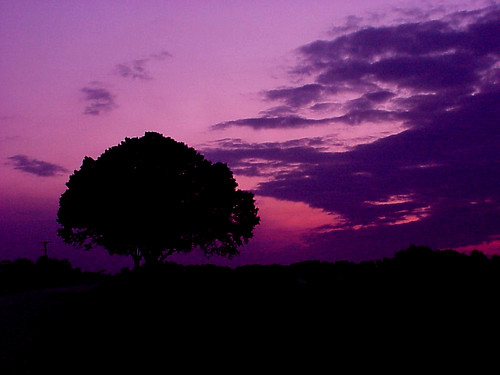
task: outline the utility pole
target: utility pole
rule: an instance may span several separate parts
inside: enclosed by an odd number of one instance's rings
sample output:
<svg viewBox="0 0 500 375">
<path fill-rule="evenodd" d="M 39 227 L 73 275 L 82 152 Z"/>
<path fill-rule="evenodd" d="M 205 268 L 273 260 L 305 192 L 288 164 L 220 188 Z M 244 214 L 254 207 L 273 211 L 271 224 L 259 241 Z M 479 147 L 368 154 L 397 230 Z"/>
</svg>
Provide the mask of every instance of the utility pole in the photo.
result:
<svg viewBox="0 0 500 375">
<path fill-rule="evenodd" d="M 45 245 L 44 246 L 44 255 L 47 259 L 47 244 L 51 242 L 49 241 L 41 241 L 41 244 Z"/>
</svg>

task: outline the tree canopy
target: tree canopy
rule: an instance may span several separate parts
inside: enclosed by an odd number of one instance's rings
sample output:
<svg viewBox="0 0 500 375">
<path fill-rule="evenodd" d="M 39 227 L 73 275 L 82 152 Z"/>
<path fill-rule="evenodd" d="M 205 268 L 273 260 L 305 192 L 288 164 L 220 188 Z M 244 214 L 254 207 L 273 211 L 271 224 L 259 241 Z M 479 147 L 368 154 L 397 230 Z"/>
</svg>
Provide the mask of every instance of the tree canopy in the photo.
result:
<svg viewBox="0 0 500 375">
<path fill-rule="evenodd" d="M 225 163 L 211 163 L 193 148 L 155 132 L 147 132 L 141 138 L 127 138 L 118 145 L 108 149 L 95 160 L 89 157 L 85 157 L 80 168 L 71 175 L 66 185 L 68 189 L 61 195 L 57 221 L 62 227 L 57 231 L 64 242 L 89 249 L 96 245 L 103 246 L 112 254 L 131 255 L 137 267 L 143 258 L 146 263 L 162 262 L 170 255 L 177 252 L 187 252 L 199 246 L 207 255 L 215 254 L 231 257 L 239 253 L 238 247 L 250 240 L 254 228 L 259 222 L 253 194 L 239 189 L 232 173 Z"/>
</svg>

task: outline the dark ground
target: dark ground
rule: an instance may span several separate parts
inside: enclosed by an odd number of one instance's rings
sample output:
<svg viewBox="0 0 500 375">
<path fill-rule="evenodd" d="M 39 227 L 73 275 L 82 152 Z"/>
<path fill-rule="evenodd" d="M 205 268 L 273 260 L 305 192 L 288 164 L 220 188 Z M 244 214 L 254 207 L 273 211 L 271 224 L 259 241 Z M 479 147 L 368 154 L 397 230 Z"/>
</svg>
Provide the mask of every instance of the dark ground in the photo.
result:
<svg viewBox="0 0 500 375">
<path fill-rule="evenodd" d="M 500 294 L 500 257 L 489 258 L 478 252 L 467 255 L 451 251 L 433 251 L 427 248 L 412 247 L 389 259 L 355 264 L 348 262 L 329 263 L 314 261 L 282 266 L 247 266 L 234 269 L 212 266 L 184 266 L 168 264 L 115 275 L 87 274 L 52 259 L 51 272 L 43 276 L 43 264 L 21 264 L 13 274 L 11 265 L 1 272 L 0 318 L 2 374 L 75 373 L 118 373 L 129 370 L 139 370 L 143 373 L 157 373 L 146 369 L 181 367 L 185 372 L 248 368 L 262 368 L 264 360 L 271 358 L 291 364 L 307 358 L 311 365 L 319 360 L 342 361 L 346 356 L 363 357 L 366 352 L 381 352 L 390 357 L 401 351 L 410 353 L 413 347 L 425 347 L 427 356 L 451 348 L 469 348 L 496 337 L 498 314 L 497 300 Z"/>
</svg>

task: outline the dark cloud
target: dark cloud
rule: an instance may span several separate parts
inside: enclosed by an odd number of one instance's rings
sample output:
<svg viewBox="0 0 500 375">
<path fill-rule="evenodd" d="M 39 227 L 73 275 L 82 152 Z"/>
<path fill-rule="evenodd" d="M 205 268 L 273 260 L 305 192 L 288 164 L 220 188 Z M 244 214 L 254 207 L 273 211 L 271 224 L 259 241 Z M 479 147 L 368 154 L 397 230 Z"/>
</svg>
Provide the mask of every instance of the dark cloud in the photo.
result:
<svg viewBox="0 0 500 375">
<path fill-rule="evenodd" d="M 149 57 L 151 60 L 162 61 L 168 58 L 174 57 L 173 56 L 170 52 L 166 51 L 161 51 L 161 52 L 153 54 L 152 53 Z"/>
<path fill-rule="evenodd" d="M 317 83 L 327 85 L 354 82 L 361 84 L 368 82 L 380 85 L 389 83 L 401 88 L 409 88 L 419 92 L 425 92 L 455 88 L 470 89 L 482 80 L 482 75 L 494 66 L 496 59 L 491 56 L 499 53 L 500 37 L 499 8 L 495 6 L 479 11 L 459 12 L 441 20 L 434 20 L 381 27 L 369 27 L 341 36 L 329 41 L 319 40 L 302 47 L 300 51 L 304 58 L 304 65 L 297 71 L 306 71 L 316 74 Z"/>
<path fill-rule="evenodd" d="M 247 126 L 256 129 L 264 129 L 287 128 L 302 128 L 307 126 L 318 125 L 330 122 L 330 119 L 320 119 L 320 120 L 304 118 L 296 115 L 287 115 L 289 116 L 265 117 L 249 118 L 219 123 L 212 126 L 212 130 L 221 130 L 233 126 Z"/>
<path fill-rule="evenodd" d="M 280 100 L 297 112 L 294 116 L 250 118 L 226 122 L 215 127 L 222 129 L 229 126 L 249 126 L 255 129 L 300 128 L 315 125 L 329 126 L 338 123 L 362 126 L 366 122 L 403 124 L 405 131 L 369 143 L 361 144 L 343 152 L 332 152 L 326 139 L 317 138 L 317 144 L 302 142 L 294 145 L 282 143 L 245 144 L 240 142 L 222 144 L 210 152 L 220 160 L 235 165 L 242 174 L 268 176 L 254 191 L 259 195 L 306 203 L 341 217 L 341 223 L 324 227 L 310 236 L 307 257 L 314 252 L 332 258 L 332 248 L 342 257 L 364 259 L 407 247 L 410 243 L 423 244 L 435 247 L 456 247 L 480 243 L 500 234 L 500 75 L 500 5 L 479 10 L 458 12 L 439 19 L 376 27 L 367 27 L 338 36 L 331 40 L 313 42 L 299 49 L 303 58 L 302 65 L 294 71 L 312 79 L 311 86 L 304 85 L 271 91 L 266 100 Z M 307 110 L 334 114 L 311 120 L 305 115 Z M 334 93 L 325 93 L 324 87 L 344 88 Z M 267 174 L 269 164 L 277 170 Z M 303 101 L 297 97 L 302 90 L 304 94 Z M 341 95 L 348 91 L 348 99 Z"/>
<path fill-rule="evenodd" d="M 164 51 L 157 54 L 152 54 L 145 58 L 137 59 L 127 63 L 123 63 L 116 65 L 116 71 L 121 77 L 126 78 L 136 79 L 143 80 L 150 80 L 153 78 L 148 68 L 149 64 L 154 61 L 161 61 L 173 56 L 168 52 Z"/>
<path fill-rule="evenodd" d="M 285 106 L 275 107 L 273 111 L 262 111 L 260 117 L 235 120 L 215 125 L 214 129 L 221 129 L 231 126 L 248 126 L 255 129 L 296 128 L 318 125 L 328 126 L 340 122 L 355 125 L 375 121 L 405 121 L 407 126 L 417 126 L 424 113 L 433 106 L 438 110 L 444 109 L 445 105 L 453 106 L 453 102 L 465 99 L 478 92 L 498 90 L 500 75 L 497 58 L 500 52 L 500 7 L 495 5 L 483 9 L 457 12 L 438 19 L 430 19 L 432 11 L 418 12 L 414 9 L 404 15 L 416 15 L 417 21 L 375 27 L 369 26 L 358 27 L 360 20 L 353 18 L 343 33 L 330 40 L 318 40 L 298 48 L 301 64 L 292 70 L 294 74 L 311 81 L 301 85 L 269 90 L 264 93 L 265 101 L 281 101 Z M 310 119 L 308 110 L 316 114 L 324 113 L 326 117 Z M 276 112 L 276 108 L 286 108 L 288 112 Z"/>
<path fill-rule="evenodd" d="M 344 25 L 338 26 L 333 26 L 330 30 L 330 34 L 334 35 L 343 34 L 359 29 L 360 26 L 364 20 L 362 17 L 358 16 L 351 15 L 347 17 L 346 17 Z"/>
<path fill-rule="evenodd" d="M 116 108 L 115 97 L 101 82 L 90 82 L 87 86 L 82 88 L 81 91 L 84 95 L 84 99 L 87 103 L 83 114 L 93 115 L 96 116 L 112 110 Z M 150 55 L 144 58 L 134 60 L 130 62 L 118 64 L 115 67 L 115 73 L 124 78 L 143 80 L 151 80 L 153 78 L 149 70 L 149 65 L 155 61 L 163 61 L 173 55 L 166 51 L 162 51 L 162 52 Z"/>
<path fill-rule="evenodd" d="M 369 92 L 364 95 L 365 98 L 373 102 L 379 103 L 380 102 L 384 102 L 389 99 L 397 95 L 393 92 L 386 90 L 380 90 L 382 91 Z"/>
<path fill-rule="evenodd" d="M 85 106 L 84 114 L 93 115 L 99 115 L 105 112 L 108 112 L 115 108 L 116 108 L 115 100 L 115 96 L 107 89 L 97 82 L 94 82 L 81 89 L 84 95 L 84 99 L 87 103 L 86 108 Z"/>
<path fill-rule="evenodd" d="M 321 103 L 316 103 L 308 108 L 314 112 L 327 112 L 339 110 L 343 106 L 339 103 L 331 102 L 319 102 Z"/>
<path fill-rule="evenodd" d="M 316 163 L 302 164 L 301 170 L 289 171 L 261 184 L 255 193 L 282 199 L 305 202 L 314 207 L 341 214 L 346 220 L 345 230 L 354 234 L 333 232 L 319 237 L 338 240 L 368 233 L 375 243 L 386 233 L 391 233 L 393 244 L 409 241 L 429 240 L 433 246 L 461 246 L 480 242 L 499 233 L 500 221 L 500 154 L 498 147 L 500 140 L 500 93 L 477 94 L 471 101 L 457 109 L 437 115 L 426 127 L 411 129 L 399 134 L 379 140 L 373 143 L 359 146 L 348 152 L 317 155 Z M 375 231 L 386 226 L 392 227 Z"/>
<path fill-rule="evenodd" d="M 396 21 L 400 21 L 401 23 L 409 21 L 411 22 L 422 21 L 427 21 L 433 17 L 435 18 L 439 17 L 439 18 L 446 14 L 446 8 L 442 6 L 434 6 L 429 8 L 423 9 L 415 7 L 411 8 L 404 8 L 396 7 L 392 9 L 396 14 Z"/>
<path fill-rule="evenodd" d="M 296 109 L 290 106 L 286 105 L 281 105 L 283 106 L 278 106 L 269 108 L 258 113 L 263 117 L 274 117 L 287 116 L 296 113 Z"/>
<path fill-rule="evenodd" d="M 357 81 L 361 82 L 371 79 L 381 82 L 395 84 L 400 88 L 408 88 L 421 91 L 441 90 L 458 87 L 467 87 L 478 81 L 481 66 L 485 68 L 489 61 L 482 62 L 475 55 L 465 53 L 461 54 L 455 53 L 450 55 L 428 56 L 400 56 L 388 58 L 372 63 L 364 61 L 348 61 L 339 63 L 318 75 L 318 81 L 324 84 L 331 84 L 341 81 Z"/>
<path fill-rule="evenodd" d="M 499 234 L 500 225 L 500 152 L 497 147 L 500 142 L 500 92 L 478 94 L 456 108 L 433 116 L 426 126 L 416 127 L 369 144 L 360 145 L 347 152 L 331 152 L 327 150 L 334 140 L 318 137 L 280 142 L 252 143 L 229 139 L 219 141 L 212 149 L 203 151 L 212 160 L 228 162 L 240 175 L 269 177 L 254 190 L 257 195 L 301 202 L 340 215 L 343 219 L 342 223 L 323 227 L 311 232 L 308 249 L 303 251 L 303 257 L 319 257 L 330 260 L 341 258 L 358 260 L 379 258 L 406 247 L 412 243 L 428 245 L 434 247 L 456 247 L 479 243 Z"/>
<path fill-rule="evenodd" d="M 14 169 L 20 170 L 27 173 L 33 174 L 37 176 L 44 177 L 51 177 L 56 176 L 62 173 L 67 173 L 68 170 L 58 165 L 28 157 L 28 156 L 20 154 L 6 158 L 11 162 L 7 163 L 13 165 Z"/>
<path fill-rule="evenodd" d="M 364 122 L 375 122 L 392 121 L 407 117 L 406 115 L 398 112 L 392 111 L 383 110 L 375 109 L 363 109 L 359 110 L 355 109 L 357 110 L 352 110 L 344 115 L 337 117 L 329 119 L 335 122 L 340 122 L 352 125 L 356 125 L 360 124 Z"/>
<path fill-rule="evenodd" d="M 146 69 L 146 64 L 148 60 L 143 59 L 141 60 L 135 60 L 131 63 L 125 64 L 117 64 L 116 68 L 119 75 L 125 78 L 139 79 L 143 80 L 147 80 L 152 79 L 151 75 Z"/>
<path fill-rule="evenodd" d="M 305 118 L 295 115 L 268 117 L 263 117 L 249 118 L 219 123 L 212 126 L 212 130 L 222 130 L 229 127 L 234 126 L 240 127 L 244 126 L 253 128 L 257 130 L 267 129 L 288 128 L 302 128 L 321 125 L 337 123 L 342 123 L 352 125 L 357 125 L 366 121 L 375 122 L 394 120 L 401 118 L 406 118 L 407 116 L 398 112 L 374 109 L 354 109 L 342 115 L 334 117 L 318 119 Z"/>
<path fill-rule="evenodd" d="M 217 141 L 203 149 L 203 153 L 212 161 L 227 163 L 236 174 L 247 176 L 275 176 L 280 171 L 301 168 L 306 164 L 312 164 L 314 165 L 323 160 L 331 154 L 325 152 L 329 147 L 336 146 L 342 146 L 344 145 L 334 141 L 329 137 L 315 137 L 309 138 L 296 139 L 282 142 L 248 143 L 238 139 L 226 139 Z"/>
<path fill-rule="evenodd" d="M 299 49 L 306 59 L 309 66 L 312 62 L 312 67 L 321 69 L 330 64 L 347 59 L 362 59 L 370 63 L 395 55 L 406 56 L 427 56 L 444 53 L 457 53 L 469 52 L 479 57 L 489 53 L 499 51 L 498 22 L 498 10 L 496 5 L 479 11 L 466 11 L 455 13 L 443 19 L 378 27 L 366 27 L 362 29 L 339 37 L 329 41 L 319 40 L 304 46 Z"/>
<path fill-rule="evenodd" d="M 315 102 L 321 99 L 325 93 L 333 93 L 337 91 L 333 88 L 332 88 L 318 84 L 309 84 L 299 87 L 286 88 L 271 90 L 265 92 L 265 97 L 270 100 L 282 100 L 291 107 L 301 107 L 310 103 Z"/>
<path fill-rule="evenodd" d="M 230 158 L 235 161 L 244 158 L 260 158 L 268 160 L 278 160 L 288 162 L 300 161 L 305 162 L 314 162 L 317 158 L 316 154 L 324 152 L 332 144 L 331 139 L 324 137 L 307 138 L 297 139 L 281 142 L 248 143 L 238 139 L 226 139 L 217 141 L 209 147 L 206 147 L 204 153 L 214 156 L 218 159 L 226 159 L 229 155 L 234 154 L 236 158 Z M 297 152 L 302 149 L 304 153 Z"/>
</svg>

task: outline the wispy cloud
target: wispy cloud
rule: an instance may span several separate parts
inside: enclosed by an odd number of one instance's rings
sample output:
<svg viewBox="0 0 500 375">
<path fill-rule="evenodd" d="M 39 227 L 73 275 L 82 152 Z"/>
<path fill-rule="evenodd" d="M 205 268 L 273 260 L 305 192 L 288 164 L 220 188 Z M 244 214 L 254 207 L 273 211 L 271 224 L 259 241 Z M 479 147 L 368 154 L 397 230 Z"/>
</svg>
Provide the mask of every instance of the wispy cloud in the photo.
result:
<svg viewBox="0 0 500 375">
<path fill-rule="evenodd" d="M 61 166 L 51 163 L 32 158 L 22 154 L 19 154 L 6 158 L 10 161 L 6 164 L 13 165 L 13 168 L 28 173 L 41 177 L 51 177 L 59 175 L 63 173 L 67 173 L 69 171 L 67 169 Z"/>
<path fill-rule="evenodd" d="M 312 126 L 325 125 L 337 123 L 356 125 L 369 121 L 374 123 L 384 121 L 390 121 L 407 118 L 406 113 L 376 109 L 354 109 L 342 115 L 334 117 L 316 119 L 306 118 L 295 115 L 288 115 L 280 116 L 247 118 L 219 123 L 212 126 L 212 130 L 222 130 L 232 126 L 245 126 L 253 128 L 257 130 L 286 128 L 290 129 L 295 128 L 303 128 Z"/>
<path fill-rule="evenodd" d="M 87 104 L 84 110 L 84 114 L 97 116 L 103 113 L 108 112 L 117 107 L 115 101 L 115 97 L 102 83 L 98 82 L 91 82 L 90 84 L 82 88 L 81 91 L 84 95 L 84 100 Z"/>
<path fill-rule="evenodd" d="M 280 142 L 249 143 L 239 139 L 224 139 L 213 142 L 203 148 L 203 153 L 211 160 L 218 161 L 222 161 L 229 164 L 231 168 L 236 174 L 244 176 L 263 176 L 274 178 L 277 172 L 283 172 L 284 170 L 301 169 L 306 165 L 315 165 L 333 155 L 327 152 L 330 147 L 336 146 L 340 147 L 344 145 L 328 136 L 323 137 L 316 137 L 296 139 Z"/>
<path fill-rule="evenodd" d="M 118 75 L 124 78 L 136 79 L 141 80 L 149 80 L 153 79 L 152 75 L 149 69 L 150 63 L 156 61 L 163 61 L 168 58 L 173 56 L 169 52 L 163 51 L 156 54 L 152 54 L 144 58 L 136 59 L 130 62 L 122 63 L 116 65 L 115 69 Z"/>
<path fill-rule="evenodd" d="M 84 114 L 96 116 L 101 115 L 118 107 L 115 101 L 116 96 L 101 82 L 93 81 L 81 89 L 84 96 L 83 99 L 86 103 Z M 137 80 L 149 80 L 154 79 L 148 66 L 153 62 L 160 62 L 173 56 L 167 51 L 151 54 L 146 57 L 119 64 L 114 67 L 114 72 L 123 78 Z"/>
<path fill-rule="evenodd" d="M 258 129 L 294 128 L 301 128 L 313 125 L 319 125 L 332 121 L 329 119 L 324 119 L 318 120 L 305 118 L 294 115 L 285 115 L 287 116 L 265 117 L 248 118 L 224 122 L 213 125 L 211 129 L 220 130 L 233 126 L 246 126 Z"/>
<path fill-rule="evenodd" d="M 152 78 L 146 67 L 148 60 L 141 59 L 143 60 L 134 60 L 133 62 L 125 64 L 119 64 L 115 67 L 119 75 L 125 78 L 139 79 L 144 80 L 148 80 Z"/>
<path fill-rule="evenodd" d="M 265 92 L 265 97 L 270 100 L 281 100 L 291 107 L 301 107 L 311 103 L 316 102 L 322 98 L 325 93 L 329 93 L 332 94 L 336 92 L 335 88 L 322 85 L 316 83 L 312 83 L 297 87 L 293 87 L 276 89 Z"/>
</svg>

